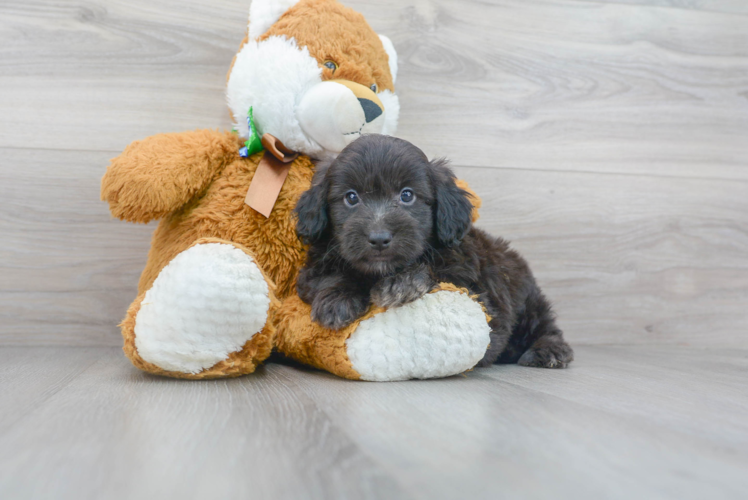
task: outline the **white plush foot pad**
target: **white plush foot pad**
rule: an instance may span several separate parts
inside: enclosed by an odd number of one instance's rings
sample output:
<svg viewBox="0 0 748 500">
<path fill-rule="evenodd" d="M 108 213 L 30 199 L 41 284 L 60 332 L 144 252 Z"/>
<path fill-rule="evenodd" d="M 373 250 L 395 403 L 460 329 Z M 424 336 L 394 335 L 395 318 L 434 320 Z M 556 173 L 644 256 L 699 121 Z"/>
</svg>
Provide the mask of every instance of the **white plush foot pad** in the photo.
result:
<svg viewBox="0 0 748 500">
<path fill-rule="evenodd" d="M 209 243 L 194 246 L 176 256 L 159 274 L 151 289 L 147 291 L 136 318 L 135 345 L 141 358 L 166 370 L 195 374 L 227 358 L 230 353 L 240 350 L 244 344 L 263 328 L 266 323 L 270 301 L 267 282 L 252 258 L 241 250 L 229 244 Z"/>
<path fill-rule="evenodd" d="M 438 291 L 404 306 L 388 310 L 362 322 L 347 341 L 347 354 L 354 368 L 363 380 L 378 381 L 437 378 L 461 373 L 475 366 L 483 357 L 490 341 L 488 324 L 481 306 L 465 294 L 451 291 Z"/>
</svg>

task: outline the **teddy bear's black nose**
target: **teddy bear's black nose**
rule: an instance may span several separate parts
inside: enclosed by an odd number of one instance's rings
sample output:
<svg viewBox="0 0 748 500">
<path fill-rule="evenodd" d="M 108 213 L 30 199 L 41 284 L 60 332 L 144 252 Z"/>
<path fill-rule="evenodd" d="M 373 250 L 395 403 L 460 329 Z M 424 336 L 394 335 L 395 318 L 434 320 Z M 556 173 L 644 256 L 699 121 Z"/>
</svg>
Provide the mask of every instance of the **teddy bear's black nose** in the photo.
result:
<svg viewBox="0 0 748 500">
<path fill-rule="evenodd" d="M 358 100 L 363 110 L 364 110 L 366 123 L 368 123 L 372 121 L 381 115 L 383 111 L 376 103 L 368 99 L 362 98 L 358 98 Z"/>
<path fill-rule="evenodd" d="M 372 247 L 377 250 L 383 250 L 387 248 L 390 244 L 392 240 L 392 234 L 388 231 L 375 231 L 369 234 L 369 242 Z"/>
</svg>

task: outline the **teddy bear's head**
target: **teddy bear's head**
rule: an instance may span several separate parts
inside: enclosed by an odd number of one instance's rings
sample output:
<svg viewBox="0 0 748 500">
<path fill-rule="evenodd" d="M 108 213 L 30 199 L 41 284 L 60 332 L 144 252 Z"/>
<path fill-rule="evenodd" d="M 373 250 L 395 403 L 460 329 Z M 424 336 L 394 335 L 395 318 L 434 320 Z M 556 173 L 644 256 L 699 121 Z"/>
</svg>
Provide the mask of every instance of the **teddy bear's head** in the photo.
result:
<svg viewBox="0 0 748 500">
<path fill-rule="evenodd" d="M 376 34 L 362 15 L 332 0 L 253 0 L 250 9 L 248 34 L 239 52 L 234 59 L 228 78 L 227 93 L 228 104 L 238 131 L 245 138 L 248 134 L 247 113 L 252 106 L 255 123 L 261 134 L 271 133 L 291 149 L 315 158 L 332 157 L 363 133 L 394 134 L 400 107 L 394 89 L 397 70 L 397 55 L 389 38 Z"/>
</svg>

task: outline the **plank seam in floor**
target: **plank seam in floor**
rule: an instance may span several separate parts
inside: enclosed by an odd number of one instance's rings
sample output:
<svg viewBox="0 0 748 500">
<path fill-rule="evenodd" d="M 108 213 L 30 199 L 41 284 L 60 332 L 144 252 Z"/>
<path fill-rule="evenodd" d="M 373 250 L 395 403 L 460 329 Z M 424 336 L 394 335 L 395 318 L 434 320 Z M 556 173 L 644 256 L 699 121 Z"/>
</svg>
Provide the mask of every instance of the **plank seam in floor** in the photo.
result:
<svg viewBox="0 0 748 500">
<path fill-rule="evenodd" d="M 98 356 L 93 356 L 89 362 L 83 367 L 77 371 L 71 371 L 69 375 L 62 378 L 61 383 L 55 386 L 52 390 L 46 391 L 41 395 L 39 399 L 33 401 L 30 405 L 26 406 L 23 410 L 16 418 L 5 423 L 0 428 L 0 435 L 11 430 L 25 417 L 41 408 L 52 398 L 61 391 L 68 387 L 74 381 L 83 374 L 92 368 L 99 360 Z M 107 348 L 111 350 L 111 347 L 82 346 L 78 347 L 58 346 L 54 347 L 65 349 L 78 348 L 95 350 Z M 1 346 L 0 348 L 5 348 L 7 347 L 14 348 L 18 346 Z"/>
</svg>

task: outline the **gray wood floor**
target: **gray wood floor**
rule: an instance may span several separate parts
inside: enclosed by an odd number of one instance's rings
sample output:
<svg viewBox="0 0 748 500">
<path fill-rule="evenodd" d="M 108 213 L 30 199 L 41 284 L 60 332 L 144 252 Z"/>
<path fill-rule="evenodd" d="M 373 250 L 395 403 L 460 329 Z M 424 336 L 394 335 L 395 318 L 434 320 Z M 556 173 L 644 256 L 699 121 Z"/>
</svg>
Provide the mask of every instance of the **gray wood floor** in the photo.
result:
<svg viewBox="0 0 748 500">
<path fill-rule="evenodd" d="M 114 222 L 97 196 L 107 162 L 130 142 L 155 133 L 230 126 L 223 95 L 226 70 L 244 32 L 249 0 L 3 0 L 0 4 L 0 498 L 286 497 L 291 498 L 744 498 L 748 480 L 748 46 L 748 3 L 741 0 L 343 0 L 366 15 L 373 28 L 391 37 L 401 57 L 398 90 L 402 106 L 399 134 L 433 155 L 453 157 L 457 174 L 468 180 L 485 200 L 479 227 L 510 239 L 527 258 L 559 314 L 559 322 L 579 354 L 566 372 L 496 367 L 445 380 L 388 384 L 352 383 L 300 367 L 271 363 L 249 378 L 216 382 L 180 382 L 149 377 L 131 368 L 121 353 L 117 324 L 134 295 L 154 227 Z"/>
<path fill-rule="evenodd" d="M 0 411 L 0 498 L 166 498 L 380 498 L 384 499 L 499 498 L 745 498 L 748 480 L 748 393 L 745 389 L 748 349 L 698 349 L 690 347 L 582 346 L 575 366 L 562 372 L 501 365 L 442 380 L 395 383 L 356 383 L 321 372 L 273 363 L 249 377 L 224 381 L 189 382 L 153 377 L 131 367 L 116 347 L 0 347 L 0 393 L 4 403 Z"/>
</svg>

